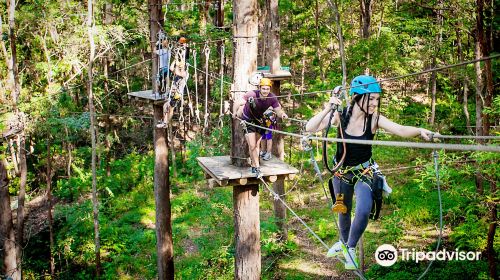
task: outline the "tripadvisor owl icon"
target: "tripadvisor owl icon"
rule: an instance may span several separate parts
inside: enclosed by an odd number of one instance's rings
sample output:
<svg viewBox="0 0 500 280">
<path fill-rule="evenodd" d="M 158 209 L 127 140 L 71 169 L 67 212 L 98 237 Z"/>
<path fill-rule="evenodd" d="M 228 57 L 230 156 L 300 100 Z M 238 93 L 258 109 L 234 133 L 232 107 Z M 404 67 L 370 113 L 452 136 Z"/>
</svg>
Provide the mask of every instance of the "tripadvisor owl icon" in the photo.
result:
<svg viewBox="0 0 500 280">
<path fill-rule="evenodd" d="M 398 253 L 395 247 L 391 245 L 387 244 L 384 244 L 380 246 L 376 249 L 375 256 L 376 261 L 379 265 L 387 267 L 391 266 L 396 262 L 398 257 Z"/>
</svg>

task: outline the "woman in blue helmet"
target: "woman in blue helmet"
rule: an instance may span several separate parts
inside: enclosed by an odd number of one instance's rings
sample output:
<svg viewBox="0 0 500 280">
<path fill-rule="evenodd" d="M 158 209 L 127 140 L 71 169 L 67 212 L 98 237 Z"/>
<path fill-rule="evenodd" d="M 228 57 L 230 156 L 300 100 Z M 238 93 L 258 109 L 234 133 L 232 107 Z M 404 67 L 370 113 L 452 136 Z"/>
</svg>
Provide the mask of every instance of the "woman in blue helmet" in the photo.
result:
<svg viewBox="0 0 500 280">
<path fill-rule="evenodd" d="M 367 226 L 373 204 L 372 183 L 374 179 L 374 170 L 377 171 L 376 164 L 372 159 L 372 146 L 368 145 L 345 143 L 345 153 L 343 145 L 337 145 L 336 162 L 344 161 L 335 174 L 333 180 L 333 188 L 335 195 L 342 194 L 344 203 L 347 209 L 343 213 L 339 213 L 340 241 L 335 244 L 328 252 L 327 256 L 338 256 L 343 254 L 346 260 L 345 269 L 355 269 L 359 267 L 355 251 L 356 246 Z M 373 140 L 376 130 L 381 128 L 390 133 L 403 137 L 414 137 L 419 136 L 428 141 L 431 140 L 432 132 L 427 129 L 400 125 L 392 121 L 380 114 L 380 98 L 382 91 L 380 85 L 374 77 L 364 75 L 356 77 L 352 80 L 350 90 L 351 100 L 350 105 L 340 113 L 332 109 L 332 107 L 343 103 L 333 95 L 322 111 L 309 120 L 306 126 L 306 131 L 315 132 L 325 129 L 331 119 L 331 125 L 338 127 L 338 135 L 342 134 L 345 139 Z M 351 221 L 352 200 L 355 193 L 356 201 L 355 218 Z"/>
</svg>

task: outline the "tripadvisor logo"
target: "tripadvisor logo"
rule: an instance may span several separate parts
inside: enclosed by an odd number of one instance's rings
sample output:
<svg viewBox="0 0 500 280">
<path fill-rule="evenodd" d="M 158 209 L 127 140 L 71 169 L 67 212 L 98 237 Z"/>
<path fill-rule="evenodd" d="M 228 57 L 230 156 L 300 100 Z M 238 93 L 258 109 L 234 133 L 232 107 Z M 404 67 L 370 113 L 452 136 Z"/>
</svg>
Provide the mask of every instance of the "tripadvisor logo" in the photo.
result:
<svg viewBox="0 0 500 280">
<path fill-rule="evenodd" d="M 402 248 L 398 250 L 394 246 L 387 244 L 383 244 L 376 249 L 375 256 L 376 262 L 380 265 L 385 267 L 392 266 L 397 260 L 399 255 L 403 261 L 414 261 L 417 263 L 423 261 L 432 261 L 437 260 L 441 261 L 456 260 L 461 260 L 476 261 L 480 259 L 481 252 L 472 252 L 458 251 L 458 248 L 454 251 L 449 251 L 445 249 L 436 252 L 434 251 L 429 252 L 417 251 L 414 249 L 408 250 L 410 249 Z"/>
<path fill-rule="evenodd" d="M 397 261 L 398 253 L 395 247 L 391 245 L 387 244 L 383 244 L 376 249 L 375 256 L 376 261 L 379 265 L 387 267 L 391 266 Z"/>
</svg>

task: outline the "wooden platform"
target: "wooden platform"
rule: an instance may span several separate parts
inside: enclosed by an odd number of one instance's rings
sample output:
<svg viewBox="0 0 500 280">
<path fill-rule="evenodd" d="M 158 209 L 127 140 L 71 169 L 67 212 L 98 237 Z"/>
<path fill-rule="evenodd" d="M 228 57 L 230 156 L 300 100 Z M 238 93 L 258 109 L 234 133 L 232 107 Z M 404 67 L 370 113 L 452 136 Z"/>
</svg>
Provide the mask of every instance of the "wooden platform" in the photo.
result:
<svg viewBox="0 0 500 280">
<path fill-rule="evenodd" d="M 145 101 L 149 101 L 157 103 L 165 102 L 165 95 L 155 94 L 154 94 L 152 90 L 147 90 L 143 91 L 131 92 L 127 94 L 130 100 L 131 99 Z"/>
<path fill-rule="evenodd" d="M 282 66 L 278 72 L 279 73 L 272 74 L 269 66 L 258 66 L 257 68 L 257 72 L 255 73 L 261 73 L 263 77 L 268 78 L 272 80 L 284 80 L 289 79 L 293 76 L 292 75 L 290 71 L 290 67 L 286 66 Z"/>
<path fill-rule="evenodd" d="M 255 178 L 255 174 L 251 172 L 250 167 L 238 167 L 231 165 L 231 161 L 229 156 L 217 156 L 215 157 L 201 157 L 197 158 L 199 164 L 204 170 L 207 178 L 211 178 L 220 186 L 228 186 L 252 184 L 257 184 L 262 182 L 259 179 Z M 261 161 L 260 165 L 264 180 L 270 182 L 274 182 L 279 179 L 293 179 L 299 170 L 287 164 L 280 160 L 273 157 L 270 161 Z"/>
</svg>

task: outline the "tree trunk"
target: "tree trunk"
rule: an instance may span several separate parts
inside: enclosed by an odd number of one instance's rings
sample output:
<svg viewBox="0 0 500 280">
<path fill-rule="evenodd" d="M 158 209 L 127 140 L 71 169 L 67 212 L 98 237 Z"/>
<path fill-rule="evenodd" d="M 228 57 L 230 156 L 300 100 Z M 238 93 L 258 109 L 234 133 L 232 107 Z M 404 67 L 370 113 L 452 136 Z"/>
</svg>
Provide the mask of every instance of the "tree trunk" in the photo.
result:
<svg viewBox="0 0 500 280">
<path fill-rule="evenodd" d="M 105 162 L 106 168 L 106 175 L 107 177 L 111 176 L 111 164 L 112 146 L 112 142 L 110 139 L 112 131 L 112 124 L 109 113 L 111 112 L 110 107 L 110 103 L 109 101 L 107 106 L 108 112 L 104 117 L 105 121 L 105 142 L 106 158 Z M 109 71 L 111 58 L 109 53 L 104 56 L 103 62 L 104 88 L 104 94 L 109 97 Z M 113 13 L 112 15 L 113 4 L 107 2 L 104 6 L 104 16 L 103 23 L 106 25 L 111 25 L 113 21 Z M 106 100 L 110 100 L 109 98 Z"/>
<path fill-rule="evenodd" d="M 337 35 L 339 42 L 339 49 L 341 60 L 343 77 L 342 82 L 342 86 L 346 90 L 347 78 L 346 62 L 345 55 L 343 37 L 342 29 L 340 23 L 340 15 L 338 10 L 338 6 L 336 0 L 327 0 L 329 4 L 333 11 L 334 19 L 336 24 L 337 30 Z M 347 103 L 348 100 L 347 91 L 345 90 L 344 91 L 344 97 Z"/>
<path fill-rule="evenodd" d="M 157 264 L 158 274 L 158 279 L 162 280 L 169 279 L 174 279 L 174 263 L 172 234 L 171 215 L 170 190 L 168 152 L 168 136 L 165 129 L 156 127 L 156 124 L 163 119 L 164 113 L 162 104 L 153 104 L 154 116 L 153 124 L 154 128 L 155 165 L 154 168 L 154 184 L 156 215 Z M 160 30 L 160 26 L 164 25 L 162 14 L 161 15 L 162 4 L 162 0 L 149 0 L 150 36 L 151 49 L 154 49 L 157 34 Z M 158 56 L 153 52 L 152 55 L 152 77 L 156 77 L 158 66 Z M 158 92 L 158 85 L 156 79 L 152 78 L 152 87 L 154 92 Z"/>
<path fill-rule="evenodd" d="M 200 29 L 200 35 L 202 36 L 206 36 L 207 30 L 207 24 L 209 15 L 208 12 L 210 5 L 210 0 L 205 0 L 207 1 L 201 2 L 198 5 L 198 6 L 200 13 L 200 23 L 199 21 Z"/>
<path fill-rule="evenodd" d="M 234 186 L 233 191 L 234 219 L 235 227 L 235 279 L 260 279 L 261 269 L 259 202 L 259 185 L 247 185 L 245 186 Z M 250 87 L 248 81 L 249 77 L 257 69 L 258 5 L 257 0 L 234 0 L 233 5 L 233 30 L 234 54 L 233 58 L 234 66 L 234 72 L 232 88 L 233 96 L 232 100 L 238 100 Z M 247 166 L 248 147 L 238 120 L 234 118 L 232 122 L 231 156 L 232 164 L 240 167 Z"/>
<path fill-rule="evenodd" d="M 8 184 L 9 182 L 6 169 L 7 163 L 5 159 L 0 160 L 0 234 L 3 251 L 3 266 L 0 274 L 9 276 L 14 280 L 21 280 L 21 271 L 17 267 L 16 241 L 10 205 L 10 198 Z"/>
<path fill-rule="evenodd" d="M 305 92 L 305 74 L 306 64 L 305 66 L 306 60 L 306 40 L 304 37 L 303 41 L 302 52 L 301 65 L 302 63 L 301 72 L 301 83 L 300 87 L 301 101 L 302 101 L 304 90 Z"/>
<path fill-rule="evenodd" d="M 53 253 L 54 251 L 53 223 L 52 210 L 52 195 L 51 191 L 52 185 L 52 167 L 51 165 L 52 161 L 51 150 L 51 146 L 50 135 L 47 139 L 47 162 L 46 179 L 47 185 L 46 198 L 46 202 L 48 205 L 48 210 L 49 232 L 49 257 L 50 273 L 53 280 L 55 276 L 55 265 Z"/>
<path fill-rule="evenodd" d="M 489 203 L 490 211 L 490 221 L 487 237 L 487 244 L 486 249 L 489 267 L 489 272 L 491 279 L 497 279 L 498 275 L 496 261 L 496 254 L 494 248 L 494 240 L 498 221 L 497 208 L 497 202 Z M 494 178 L 491 180 L 489 180 L 491 185 L 491 193 L 492 197 L 498 197 L 497 192 L 497 182 Z"/>
<path fill-rule="evenodd" d="M 370 34 L 370 27 L 372 11 L 372 1 L 370 0 L 360 0 L 361 24 L 360 33 L 362 38 L 367 39 L 369 38 Z"/>
<path fill-rule="evenodd" d="M 236 253 L 235 256 L 235 279 L 239 280 L 243 279 L 248 280 L 253 280 L 260 279 L 261 273 L 261 260 L 260 237 L 259 197 L 259 185 L 247 185 L 243 186 L 233 186 L 233 203 L 234 213 Z"/>
<path fill-rule="evenodd" d="M 470 115 L 468 109 L 468 94 L 470 82 L 467 73 L 463 73 L 465 74 L 461 75 L 463 78 L 463 98 L 462 102 L 464 114 L 466 119 L 466 122 L 467 130 L 471 129 L 470 128 Z M 455 30 L 456 31 L 457 43 L 457 48 L 458 58 L 460 62 L 464 60 L 464 56 L 462 46 L 461 33 L 460 28 L 462 25 L 460 22 L 460 26 L 457 26 Z"/>
<path fill-rule="evenodd" d="M 483 20 L 480 25 L 483 25 L 483 30 L 480 32 L 484 32 L 479 41 L 480 42 L 482 55 L 483 57 L 487 57 L 490 55 L 492 47 L 492 24 L 493 26 L 492 17 L 492 6 L 491 0 L 486 0 L 486 7 L 484 7 L 484 3 L 479 3 L 485 0 L 477 0 L 477 14 L 481 13 L 485 16 L 477 16 L 475 20 Z M 493 99 L 494 91 L 494 86 L 492 66 L 491 60 L 484 60 L 484 74 L 486 89 L 484 101 L 484 107 L 491 108 Z M 484 135 L 488 135 L 491 124 L 490 115 L 486 113 L 483 120 L 483 131 Z"/>
<path fill-rule="evenodd" d="M 476 123 L 475 121 L 476 129 L 476 135 L 480 136 L 484 135 L 483 126 L 483 113 L 484 99 L 482 95 L 483 85 L 483 75 L 481 67 L 480 62 L 475 62 L 476 84 Z M 485 41 L 484 40 L 483 12 L 482 11 L 484 2 L 481 0 L 477 0 L 476 17 L 476 36 L 474 36 L 475 42 L 475 58 L 479 60 L 482 56 L 481 49 L 481 41 Z M 483 180 L 478 167 L 476 174 L 476 187 L 478 194 L 482 195 L 484 193 L 483 184 Z M 482 144 L 485 141 L 479 140 L 477 142 Z"/>
<path fill-rule="evenodd" d="M 319 18 L 320 14 L 319 7 L 319 1 L 315 0 L 315 13 L 314 15 L 315 19 L 316 39 L 316 54 L 318 58 L 318 62 L 320 70 L 320 74 L 321 80 L 324 80 L 325 78 L 324 68 L 322 59 L 321 54 L 321 39 L 319 29 Z"/>
<path fill-rule="evenodd" d="M 12 93 L 13 103 L 17 111 L 18 100 L 21 91 L 19 81 L 17 61 L 16 37 L 15 30 L 15 10 L 16 0 L 10 0 L 8 5 L 9 13 L 8 11 L 9 17 L 9 34 L 11 54 L 11 60 L 10 64 L 11 66 L 11 78 L 13 83 L 12 86 Z"/>
<path fill-rule="evenodd" d="M 87 85 L 88 101 L 90 120 L 90 128 L 92 151 L 92 161 L 91 165 L 92 171 L 92 194 L 93 214 L 94 234 L 96 277 L 100 277 L 101 264 L 100 257 L 100 242 L 99 219 L 99 206 L 97 190 L 97 176 L 96 172 L 97 158 L 97 148 L 95 116 L 93 89 L 93 64 L 95 57 L 95 51 L 93 18 L 93 0 L 88 0 L 88 10 L 87 29 L 89 42 L 90 52 L 88 67 L 87 71 L 88 79 Z"/>
<path fill-rule="evenodd" d="M 265 66 L 268 60 L 269 40 L 269 14 L 268 16 L 269 10 L 268 5 L 269 1 L 263 1 L 263 7 L 259 7 L 259 30 L 262 36 L 258 42 L 258 60 L 257 65 Z"/>
<path fill-rule="evenodd" d="M 437 71 L 433 71 L 431 74 L 430 80 L 431 86 L 431 116 L 429 120 L 429 122 L 432 126 L 434 124 L 435 118 L 436 95 L 437 87 Z M 432 59 L 431 68 L 435 68 L 436 66 L 436 55 L 435 53 Z"/>
<path fill-rule="evenodd" d="M 17 257 L 18 269 L 22 276 L 22 261 L 24 238 L 25 209 L 25 200 L 27 177 L 27 166 L 26 159 L 25 138 L 24 131 L 18 136 L 20 140 L 18 150 L 19 148 L 20 162 L 19 160 L 20 169 L 20 186 L 18 196 L 18 201 L 17 216 L 16 237 Z"/>
<path fill-rule="evenodd" d="M 267 4 L 270 27 L 267 37 L 269 38 L 270 48 L 267 64 L 270 65 L 271 74 L 277 74 L 281 71 L 280 58 L 280 32 L 279 19 L 278 0 L 266 0 Z M 278 238 L 281 241 L 287 241 L 286 214 L 287 208 L 278 200 L 274 200 L 274 213 L 279 231 Z M 276 133 L 273 136 L 273 143 L 272 152 L 279 160 L 284 160 L 284 139 L 282 134 Z M 278 180 L 273 183 L 273 188 L 276 193 L 282 196 L 284 196 L 285 191 L 284 180 Z M 273 81 L 272 91 L 276 96 L 280 96 L 280 81 Z"/>
<path fill-rule="evenodd" d="M 236 0 L 233 5 L 233 26 L 234 48 L 233 62 L 234 64 L 234 72 L 232 89 L 234 95 L 232 100 L 241 99 L 245 92 L 253 88 L 249 85 L 248 80 L 252 73 L 256 71 L 257 67 L 257 42 L 258 32 L 257 1 L 253 0 L 246 1 Z M 240 123 L 237 119 L 233 119 L 232 126 L 232 136 L 231 151 L 232 163 L 237 166 L 248 166 L 246 158 L 248 157 L 248 149 Z"/>
<path fill-rule="evenodd" d="M 436 67 L 437 63 L 436 59 L 439 53 L 442 39 L 443 16 L 441 8 L 443 3 L 442 0 L 438 0 L 438 7 L 436 11 L 437 13 L 436 17 L 439 30 L 436 35 L 435 41 L 436 45 L 435 46 L 435 50 L 432 59 L 432 63 L 431 67 L 434 68 Z M 431 75 L 431 88 L 432 92 L 431 101 L 431 116 L 429 122 L 432 126 L 435 121 L 435 114 L 437 87 L 437 72 L 433 71 Z"/>
</svg>

